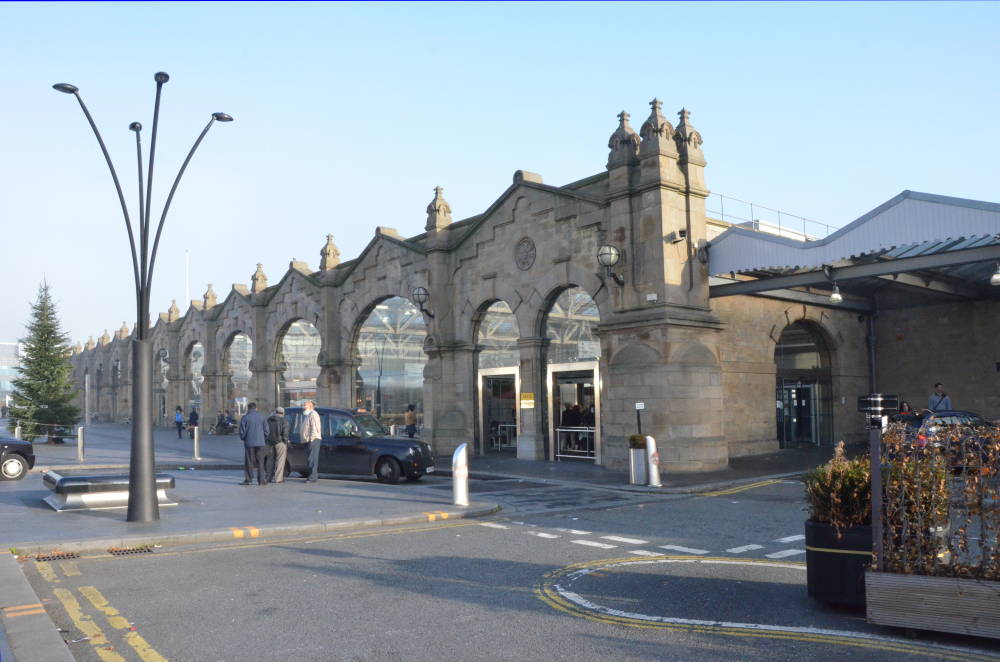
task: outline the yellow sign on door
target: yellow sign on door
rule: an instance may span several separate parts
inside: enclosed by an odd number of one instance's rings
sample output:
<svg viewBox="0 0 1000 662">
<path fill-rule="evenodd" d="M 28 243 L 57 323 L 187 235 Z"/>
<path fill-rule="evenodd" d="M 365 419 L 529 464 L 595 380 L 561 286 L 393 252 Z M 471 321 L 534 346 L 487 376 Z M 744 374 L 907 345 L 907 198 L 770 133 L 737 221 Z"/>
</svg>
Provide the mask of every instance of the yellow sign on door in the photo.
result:
<svg viewBox="0 0 1000 662">
<path fill-rule="evenodd" d="M 520 407 L 523 409 L 535 409 L 535 397 L 534 393 L 520 393 Z"/>
</svg>

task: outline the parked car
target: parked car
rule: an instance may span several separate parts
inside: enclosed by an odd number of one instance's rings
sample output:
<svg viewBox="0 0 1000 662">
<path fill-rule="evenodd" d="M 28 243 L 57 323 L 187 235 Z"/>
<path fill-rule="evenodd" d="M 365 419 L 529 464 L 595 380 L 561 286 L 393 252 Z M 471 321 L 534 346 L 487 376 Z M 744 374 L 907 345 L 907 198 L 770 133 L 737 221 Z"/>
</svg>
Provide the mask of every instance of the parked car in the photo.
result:
<svg viewBox="0 0 1000 662">
<path fill-rule="evenodd" d="M 0 480 L 9 481 L 22 479 L 35 464 L 35 457 L 31 443 L 10 437 L 0 436 Z"/>
<path fill-rule="evenodd" d="M 395 437 L 370 413 L 358 410 L 316 407 L 321 420 L 322 439 L 319 460 L 319 473 L 355 475 L 375 475 L 379 481 L 394 484 L 402 477 L 414 481 L 434 471 L 434 459 L 428 444 L 414 439 Z M 286 473 L 295 472 L 303 476 L 308 475 L 308 447 L 301 443 L 300 430 L 304 411 L 299 407 L 286 407 L 285 412 L 291 442 L 288 447 Z"/>
<path fill-rule="evenodd" d="M 991 466 L 983 442 L 983 435 L 993 433 L 1000 425 L 972 412 L 961 410 L 945 410 L 920 414 L 902 415 L 897 419 L 907 425 L 907 443 L 917 447 L 924 447 L 930 444 L 946 452 L 952 469 L 959 471 L 965 470 L 968 458 L 979 454 L 980 458 L 979 464 L 985 473 L 995 473 L 999 467 Z M 954 426 L 965 426 L 969 429 L 959 434 L 949 434 Z"/>
</svg>

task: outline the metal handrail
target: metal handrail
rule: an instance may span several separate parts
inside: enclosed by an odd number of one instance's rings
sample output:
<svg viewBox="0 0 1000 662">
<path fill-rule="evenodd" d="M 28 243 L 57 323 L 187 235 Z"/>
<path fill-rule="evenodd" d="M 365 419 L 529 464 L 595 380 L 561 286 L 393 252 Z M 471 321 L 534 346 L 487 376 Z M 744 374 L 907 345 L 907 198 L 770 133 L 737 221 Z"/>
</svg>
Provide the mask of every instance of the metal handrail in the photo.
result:
<svg viewBox="0 0 1000 662">
<path fill-rule="evenodd" d="M 744 200 L 711 192 L 706 203 L 706 213 L 716 217 L 720 220 L 738 225 L 748 225 L 755 230 L 808 241 L 822 238 L 839 229 L 839 227 Z M 749 210 L 749 218 L 732 213 L 733 203 L 746 206 Z M 763 220 L 758 217 L 757 211 L 771 212 L 775 217 L 773 223 L 768 219 Z M 718 210 L 707 208 L 716 200 L 718 205 Z M 730 212 L 726 211 L 726 201 L 730 202 Z M 816 228 L 810 232 L 810 224 Z"/>
<path fill-rule="evenodd" d="M 555 428 L 556 438 L 556 458 L 570 458 L 595 460 L 595 450 L 596 428 L 583 426 L 568 426 Z M 583 448 L 574 447 L 579 445 L 582 440 Z M 571 446 L 571 439 L 574 443 Z"/>
</svg>

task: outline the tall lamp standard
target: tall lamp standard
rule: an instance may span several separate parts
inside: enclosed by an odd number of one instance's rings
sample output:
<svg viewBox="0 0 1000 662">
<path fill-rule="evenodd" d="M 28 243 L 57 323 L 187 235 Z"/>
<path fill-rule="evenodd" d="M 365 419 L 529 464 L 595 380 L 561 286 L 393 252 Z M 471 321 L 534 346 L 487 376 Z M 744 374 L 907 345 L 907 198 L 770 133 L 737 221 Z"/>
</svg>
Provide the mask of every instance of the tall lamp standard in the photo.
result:
<svg viewBox="0 0 1000 662">
<path fill-rule="evenodd" d="M 170 79 L 164 71 L 154 74 L 156 85 L 152 134 L 150 145 L 148 167 L 143 173 L 141 138 L 142 124 L 134 122 L 128 126 L 135 133 L 138 169 L 139 215 L 139 247 L 137 252 L 136 239 L 126 203 L 117 174 L 101 135 L 76 86 L 65 83 L 52 85 L 55 90 L 75 96 L 95 135 L 110 171 L 123 213 L 131 250 L 137 314 L 136 331 L 132 339 L 132 425 L 127 522 L 148 522 L 158 520 L 159 514 L 154 474 L 154 454 L 152 422 L 152 396 L 153 358 L 149 324 L 149 305 L 153 271 L 158 245 L 166 216 L 180 180 L 196 150 L 214 122 L 230 122 L 233 118 L 225 113 L 214 113 L 187 155 L 176 176 L 165 202 L 150 250 L 150 216 L 155 153 L 162 85 Z M 144 197 L 143 184 L 144 174 L 147 180 Z"/>
</svg>

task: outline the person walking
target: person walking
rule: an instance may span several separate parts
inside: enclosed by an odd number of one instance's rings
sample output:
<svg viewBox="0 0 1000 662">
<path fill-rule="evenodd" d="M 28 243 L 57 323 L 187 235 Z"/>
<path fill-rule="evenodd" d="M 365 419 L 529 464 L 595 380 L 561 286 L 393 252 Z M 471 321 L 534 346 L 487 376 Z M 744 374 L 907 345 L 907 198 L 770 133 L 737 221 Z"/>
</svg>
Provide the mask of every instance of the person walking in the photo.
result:
<svg viewBox="0 0 1000 662">
<path fill-rule="evenodd" d="M 285 412 L 282 407 L 278 407 L 267 420 L 267 443 L 269 447 L 268 461 L 269 465 L 267 475 L 269 481 L 275 483 L 284 483 L 288 436 L 288 425 L 284 416 Z"/>
<path fill-rule="evenodd" d="M 303 420 L 300 430 L 301 442 L 309 444 L 309 475 L 306 482 L 316 482 L 318 477 L 318 468 L 322 434 L 320 416 L 315 410 L 315 404 L 311 401 L 306 401 L 303 406 Z"/>
<path fill-rule="evenodd" d="M 244 463 L 245 478 L 241 485 L 252 485 L 253 471 L 256 466 L 258 485 L 262 486 L 267 484 L 265 461 L 267 448 L 266 443 L 267 431 L 267 424 L 265 419 L 257 410 L 256 403 L 251 402 L 248 406 L 248 413 L 242 418 L 239 428 L 239 437 L 244 443 L 245 452 Z"/>
<path fill-rule="evenodd" d="M 182 408 L 177 405 L 174 418 L 175 425 L 177 429 L 178 439 L 182 439 L 182 433 L 184 426 L 184 417 Z"/>
<path fill-rule="evenodd" d="M 417 419 L 415 411 L 415 404 L 409 404 L 407 410 L 404 414 L 405 431 L 409 438 L 414 438 L 416 430 L 416 423 Z"/>
<path fill-rule="evenodd" d="M 188 427 L 190 434 L 191 439 L 193 440 L 195 435 L 195 428 L 198 427 L 199 421 L 199 415 L 195 407 L 192 406 L 192 408 L 188 418 Z"/>
<path fill-rule="evenodd" d="M 932 412 L 953 410 L 951 399 L 944 390 L 941 382 L 934 383 L 934 392 L 929 396 L 928 403 L 928 409 Z"/>
</svg>

